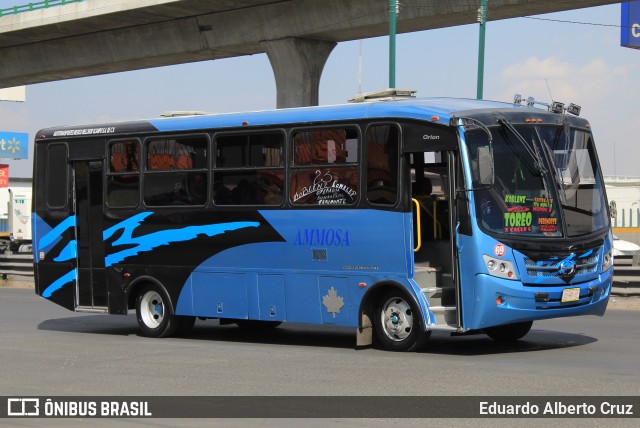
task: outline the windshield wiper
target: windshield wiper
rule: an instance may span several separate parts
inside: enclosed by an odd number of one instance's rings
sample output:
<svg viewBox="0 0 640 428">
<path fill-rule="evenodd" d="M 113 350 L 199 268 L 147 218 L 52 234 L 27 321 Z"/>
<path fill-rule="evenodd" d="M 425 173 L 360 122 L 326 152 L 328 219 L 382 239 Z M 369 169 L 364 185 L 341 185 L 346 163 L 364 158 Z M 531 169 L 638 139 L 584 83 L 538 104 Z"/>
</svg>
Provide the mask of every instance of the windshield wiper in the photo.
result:
<svg viewBox="0 0 640 428">
<path fill-rule="evenodd" d="M 497 117 L 498 123 L 505 129 L 509 130 L 523 146 L 528 153 L 535 161 L 535 167 L 541 177 L 541 179 L 547 199 L 551 198 L 552 194 L 549 190 L 547 182 L 548 172 L 544 166 L 541 154 L 540 154 L 536 145 L 532 143 L 530 147 L 529 143 L 524 138 L 506 118 Z"/>
<path fill-rule="evenodd" d="M 557 191 L 561 204 L 565 205 L 566 198 L 564 186 L 560 175 L 560 171 L 557 165 L 555 155 L 551 147 L 545 139 L 544 140 L 536 128 L 536 133 L 548 160 L 552 168 L 555 172 L 553 181 L 555 182 Z M 553 143 L 555 147 L 563 133 L 565 136 L 565 144 L 564 151 L 566 152 L 569 146 L 568 125 L 566 117 L 565 116 L 562 126 L 558 131 Z"/>
<path fill-rule="evenodd" d="M 523 146 L 527 152 L 535 161 L 534 166 L 535 170 L 540 176 L 548 174 L 542 161 L 542 159 L 535 145 L 531 146 L 529 144 L 524 138 L 507 119 L 503 118 L 497 118 L 498 123 L 505 129 L 511 132 L 516 138 Z"/>
</svg>

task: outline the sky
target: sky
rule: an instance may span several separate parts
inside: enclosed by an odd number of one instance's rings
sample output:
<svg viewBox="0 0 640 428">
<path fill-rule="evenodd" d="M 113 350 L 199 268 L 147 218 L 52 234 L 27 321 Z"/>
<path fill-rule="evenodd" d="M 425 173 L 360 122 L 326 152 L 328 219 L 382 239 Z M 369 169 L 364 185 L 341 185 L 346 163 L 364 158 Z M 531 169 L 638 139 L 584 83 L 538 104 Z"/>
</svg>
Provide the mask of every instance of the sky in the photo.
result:
<svg viewBox="0 0 640 428">
<path fill-rule="evenodd" d="M 640 177 L 640 140 L 637 133 L 639 122 L 635 114 L 640 111 L 640 86 L 637 82 L 640 71 L 640 51 L 620 46 L 620 4 L 529 17 L 487 22 L 486 33 L 484 99 L 511 102 L 515 93 L 545 102 L 552 99 L 582 106 L 581 116 L 590 120 L 604 174 Z M 266 53 L 249 56 L 163 67 L 31 85 L 27 86 L 26 103 L 0 102 L 0 131 L 29 133 L 32 140 L 39 129 L 53 126 L 86 124 L 152 118 L 166 111 L 195 110 L 217 113 L 272 109 L 276 106 L 275 80 Z M 479 24 L 462 26 L 403 34 L 397 36 L 396 87 L 415 89 L 419 97 L 446 96 L 475 99 L 476 92 Z M 320 105 L 339 104 L 358 93 L 388 88 L 388 37 L 378 37 L 364 40 L 339 43 L 328 58 L 321 78 L 319 96 Z M 1 160 L 9 164 L 11 177 L 31 177 L 33 160 Z M 0 0 L 0 8 L 24 3 L 28 0 Z M 360 49 L 362 53 L 361 75 L 359 69 Z M 556 21 L 584 22 L 590 25 Z"/>
</svg>

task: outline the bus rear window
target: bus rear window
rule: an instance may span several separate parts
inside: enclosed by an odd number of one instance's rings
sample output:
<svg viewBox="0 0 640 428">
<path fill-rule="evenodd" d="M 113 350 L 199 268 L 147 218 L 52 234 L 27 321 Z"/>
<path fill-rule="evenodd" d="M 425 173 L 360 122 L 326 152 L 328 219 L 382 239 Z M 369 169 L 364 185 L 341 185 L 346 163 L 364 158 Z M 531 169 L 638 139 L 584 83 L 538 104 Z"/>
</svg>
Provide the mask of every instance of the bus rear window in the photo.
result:
<svg viewBox="0 0 640 428">
<path fill-rule="evenodd" d="M 68 175 L 67 152 L 67 146 L 64 144 L 56 144 L 48 147 L 47 154 L 47 166 L 46 170 L 47 178 L 46 184 L 47 206 L 52 209 L 60 209 L 65 208 L 68 196 Z"/>
</svg>

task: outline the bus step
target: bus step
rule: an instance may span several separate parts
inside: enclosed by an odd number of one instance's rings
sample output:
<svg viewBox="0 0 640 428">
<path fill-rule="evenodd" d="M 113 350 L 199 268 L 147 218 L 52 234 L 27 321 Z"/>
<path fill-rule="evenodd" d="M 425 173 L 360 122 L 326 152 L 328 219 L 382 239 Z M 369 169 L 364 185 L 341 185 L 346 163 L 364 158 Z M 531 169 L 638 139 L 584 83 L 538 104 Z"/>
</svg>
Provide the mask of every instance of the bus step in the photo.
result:
<svg viewBox="0 0 640 428">
<path fill-rule="evenodd" d="M 437 325 L 442 325 L 455 326 L 457 323 L 457 310 L 455 306 L 430 306 L 429 309 L 435 316 Z"/>
<path fill-rule="evenodd" d="M 90 313 L 100 313 L 107 314 L 108 312 L 108 308 L 106 307 L 93 307 L 81 306 L 76 306 L 75 311 L 75 312 Z"/>
<path fill-rule="evenodd" d="M 436 287 L 440 286 L 441 280 L 441 267 L 419 266 L 415 266 L 414 271 L 414 279 L 418 285 L 422 288 L 427 288 Z"/>
<path fill-rule="evenodd" d="M 454 287 L 454 283 L 453 276 L 451 273 L 443 273 L 441 277 L 441 287 L 446 288 L 452 288 Z"/>
<path fill-rule="evenodd" d="M 421 288 L 422 292 L 425 296 L 431 307 L 432 306 L 438 306 L 442 305 L 442 287 L 428 287 L 426 288 Z"/>
<path fill-rule="evenodd" d="M 429 302 L 430 306 L 434 307 L 438 307 L 442 306 L 447 307 L 451 306 L 455 307 L 455 290 L 452 286 L 450 287 L 431 287 L 421 288 L 421 290 Z"/>
</svg>

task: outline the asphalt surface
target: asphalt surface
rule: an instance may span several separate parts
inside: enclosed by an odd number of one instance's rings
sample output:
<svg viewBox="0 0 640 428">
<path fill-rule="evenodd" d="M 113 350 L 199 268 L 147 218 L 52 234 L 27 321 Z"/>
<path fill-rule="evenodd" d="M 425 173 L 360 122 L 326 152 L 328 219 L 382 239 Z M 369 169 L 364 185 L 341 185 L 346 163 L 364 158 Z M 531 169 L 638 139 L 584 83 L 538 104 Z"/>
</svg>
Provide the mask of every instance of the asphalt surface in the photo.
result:
<svg viewBox="0 0 640 428">
<path fill-rule="evenodd" d="M 54 395 L 103 396 L 164 396 L 183 395 L 206 396 L 336 396 L 389 396 L 389 406 L 404 396 L 546 396 L 551 395 L 640 396 L 640 312 L 612 309 L 602 317 L 590 316 L 539 321 L 521 342 L 506 345 L 494 342 L 485 335 L 457 337 L 434 333 L 425 351 L 413 353 L 393 353 L 375 349 L 354 350 L 355 336 L 351 329 L 296 325 L 284 326 L 267 333 L 244 332 L 233 326 L 220 326 L 214 321 L 198 321 L 192 334 L 186 338 L 152 339 L 139 336 L 134 316 L 74 314 L 35 295 L 32 289 L 0 288 L 0 396 Z M 133 420 L 139 426 L 299 426 L 301 421 L 296 419 L 228 420 Z M 303 419 L 304 426 L 388 426 L 388 420 L 334 419 Z M 0 426 L 76 426 L 81 420 L 50 420 L 28 421 L 11 419 L 0 422 Z M 601 420 L 603 426 L 635 426 L 623 420 Z M 424 425 L 424 421 L 400 419 L 390 424 Z M 468 419 L 455 419 L 455 426 L 478 426 Z M 490 426 L 514 426 L 514 420 L 500 420 Z M 452 426 L 451 421 L 438 419 L 429 425 Z M 545 420 L 547 426 L 566 426 L 566 422 Z M 91 420 L 91 426 L 108 425 L 108 420 Z"/>
</svg>

